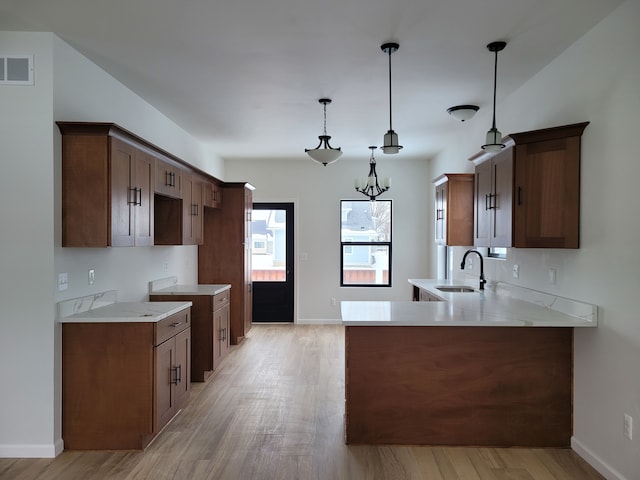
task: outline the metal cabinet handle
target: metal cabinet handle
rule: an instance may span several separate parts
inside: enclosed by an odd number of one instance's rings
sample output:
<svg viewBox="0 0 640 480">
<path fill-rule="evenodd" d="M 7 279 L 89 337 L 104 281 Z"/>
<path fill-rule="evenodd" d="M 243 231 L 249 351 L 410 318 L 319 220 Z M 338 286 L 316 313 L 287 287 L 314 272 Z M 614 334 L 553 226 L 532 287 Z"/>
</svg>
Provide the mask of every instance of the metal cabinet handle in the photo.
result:
<svg viewBox="0 0 640 480">
<path fill-rule="evenodd" d="M 175 328 L 182 324 L 184 322 L 175 322 L 170 325 L 174 328 Z"/>
</svg>

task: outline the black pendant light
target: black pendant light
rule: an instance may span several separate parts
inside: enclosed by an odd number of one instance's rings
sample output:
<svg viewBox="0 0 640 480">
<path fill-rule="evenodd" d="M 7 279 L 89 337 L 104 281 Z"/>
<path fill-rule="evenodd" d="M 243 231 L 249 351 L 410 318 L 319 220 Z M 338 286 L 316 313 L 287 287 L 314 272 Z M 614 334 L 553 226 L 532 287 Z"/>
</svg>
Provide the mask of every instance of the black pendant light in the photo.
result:
<svg viewBox="0 0 640 480">
<path fill-rule="evenodd" d="M 397 154 L 403 147 L 398 144 L 398 136 L 394 131 L 392 127 L 392 87 L 391 64 L 391 54 L 399 49 L 399 43 L 386 43 L 381 46 L 382 51 L 388 54 L 389 68 L 389 131 L 384 135 L 384 139 L 382 149 L 383 153 L 388 154 Z"/>
<path fill-rule="evenodd" d="M 505 146 L 502 142 L 502 133 L 496 129 L 496 101 L 497 79 L 497 64 L 498 52 L 502 51 L 507 45 L 505 41 L 495 41 L 487 45 L 488 50 L 495 53 L 494 76 L 493 105 L 493 117 L 492 128 L 487 132 L 486 139 L 486 143 L 482 147 L 483 150 L 491 152 L 497 152 L 503 149 Z"/>
<path fill-rule="evenodd" d="M 326 106 L 332 102 L 332 100 L 327 98 L 322 98 L 318 100 L 324 106 L 324 130 L 323 135 L 319 136 L 320 142 L 318 146 L 314 149 L 305 149 L 305 152 L 315 161 L 324 165 L 325 166 L 336 161 L 342 154 L 340 147 L 336 148 L 331 147 L 329 143 L 331 136 L 327 136 L 326 125 Z"/>
<path fill-rule="evenodd" d="M 391 178 L 383 178 L 379 181 L 376 170 L 376 161 L 374 157 L 374 150 L 378 147 L 374 146 L 370 146 L 371 152 L 369 173 L 367 179 L 361 180 L 355 179 L 354 186 L 357 191 L 369 197 L 370 201 L 374 201 L 378 196 L 386 191 L 390 188 Z"/>
</svg>

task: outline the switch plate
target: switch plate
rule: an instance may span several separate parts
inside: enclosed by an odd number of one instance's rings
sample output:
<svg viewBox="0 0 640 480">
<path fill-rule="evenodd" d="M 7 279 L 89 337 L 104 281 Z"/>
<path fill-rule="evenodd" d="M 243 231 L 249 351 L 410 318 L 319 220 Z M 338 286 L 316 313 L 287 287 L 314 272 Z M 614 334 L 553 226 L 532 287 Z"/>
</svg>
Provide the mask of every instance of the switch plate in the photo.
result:
<svg viewBox="0 0 640 480">
<path fill-rule="evenodd" d="M 95 271 L 94 269 L 90 269 L 88 272 L 88 284 L 92 286 L 95 280 Z"/>
<path fill-rule="evenodd" d="M 166 271 L 164 272 L 168 271 L 168 262 L 163 262 L 163 271 Z"/>
<path fill-rule="evenodd" d="M 518 279 L 519 277 L 519 265 L 515 264 L 514 266 L 513 264 L 513 278 Z"/>
<path fill-rule="evenodd" d="M 627 439 L 632 440 L 633 436 L 633 419 L 630 415 L 626 414 L 624 414 L 623 434 Z"/>
<path fill-rule="evenodd" d="M 555 285 L 556 283 L 556 269 L 550 268 L 548 271 L 548 280 L 550 284 Z"/>
<path fill-rule="evenodd" d="M 473 258 L 470 256 L 469 256 L 466 261 L 466 265 L 465 268 L 472 269 L 473 269 Z"/>
<path fill-rule="evenodd" d="M 336 304 L 336 298 L 334 297 L 333 296 L 330 300 L 331 307 L 332 306 L 336 306 L 337 302 Z"/>
<path fill-rule="evenodd" d="M 68 274 L 66 273 L 60 273 L 58 276 L 58 289 L 59 291 L 63 291 L 68 289 Z"/>
</svg>

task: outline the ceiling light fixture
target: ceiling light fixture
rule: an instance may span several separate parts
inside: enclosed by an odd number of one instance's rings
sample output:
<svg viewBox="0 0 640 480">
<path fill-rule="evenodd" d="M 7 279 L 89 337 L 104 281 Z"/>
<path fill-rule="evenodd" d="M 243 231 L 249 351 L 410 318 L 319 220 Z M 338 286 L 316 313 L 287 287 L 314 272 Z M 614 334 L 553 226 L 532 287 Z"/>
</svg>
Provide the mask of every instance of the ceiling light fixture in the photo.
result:
<svg viewBox="0 0 640 480">
<path fill-rule="evenodd" d="M 314 149 L 305 149 L 305 152 L 315 161 L 324 165 L 325 166 L 334 162 L 342 155 L 341 148 L 334 148 L 330 146 L 329 141 L 332 137 L 327 135 L 326 124 L 326 106 L 332 102 L 332 100 L 327 98 L 322 98 L 317 101 L 323 105 L 324 111 L 324 131 L 323 135 L 319 136 L 320 142 L 318 146 Z"/>
<path fill-rule="evenodd" d="M 369 197 L 370 201 L 374 201 L 378 196 L 390 188 L 391 179 L 387 177 L 381 179 L 379 184 L 376 169 L 376 161 L 374 157 L 374 150 L 378 147 L 374 146 L 370 146 L 371 151 L 370 164 L 370 168 L 368 176 L 366 180 L 355 179 L 354 186 L 357 191 Z"/>
<path fill-rule="evenodd" d="M 479 107 L 475 105 L 459 105 L 448 108 L 447 111 L 452 117 L 459 121 L 463 122 L 472 118 L 479 109 Z"/>
<path fill-rule="evenodd" d="M 398 136 L 394 131 L 392 127 L 392 87 L 391 64 L 391 54 L 399 49 L 399 43 L 386 43 L 381 46 L 382 52 L 388 53 L 389 63 L 389 130 L 384 136 L 384 140 L 382 148 L 383 153 L 388 154 L 397 154 L 403 147 L 398 144 Z"/>
<path fill-rule="evenodd" d="M 486 139 L 486 144 L 481 146 L 483 150 L 491 152 L 497 152 L 503 149 L 505 146 L 502 142 L 502 133 L 496 129 L 496 97 L 497 75 L 497 66 L 498 52 L 503 50 L 506 46 L 506 42 L 502 41 L 495 41 L 487 45 L 488 50 L 495 53 L 494 76 L 493 105 L 493 117 L 492 128 L 487 132 Z"/>
</svg>

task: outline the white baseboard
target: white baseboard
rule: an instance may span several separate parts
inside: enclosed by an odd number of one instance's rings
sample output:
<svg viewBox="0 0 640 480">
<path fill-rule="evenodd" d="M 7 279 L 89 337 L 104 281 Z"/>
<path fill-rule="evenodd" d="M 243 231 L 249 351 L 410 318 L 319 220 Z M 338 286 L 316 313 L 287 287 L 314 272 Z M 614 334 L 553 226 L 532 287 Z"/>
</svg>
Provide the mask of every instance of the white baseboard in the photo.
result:
<svg viewBox="0 0 640 480">
<path fill-rule="evenodd" d="M 42 444 L 10 445 L 0 445 L 0 458 L 53 458 L 60 454 L 64 449 L 64 444 L 62 439 L 57 439 L 54 444 Z"/>
<path fill-rule="evenodd" d="M 573 436 L 571 439 L 571 447 L 573 451 L 581 457 L 608 480 L 629 480 L 616 470 L 605 462 Z"/>
</svg>

